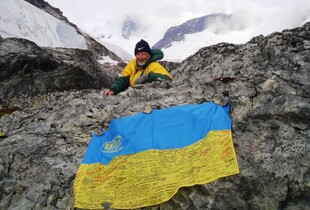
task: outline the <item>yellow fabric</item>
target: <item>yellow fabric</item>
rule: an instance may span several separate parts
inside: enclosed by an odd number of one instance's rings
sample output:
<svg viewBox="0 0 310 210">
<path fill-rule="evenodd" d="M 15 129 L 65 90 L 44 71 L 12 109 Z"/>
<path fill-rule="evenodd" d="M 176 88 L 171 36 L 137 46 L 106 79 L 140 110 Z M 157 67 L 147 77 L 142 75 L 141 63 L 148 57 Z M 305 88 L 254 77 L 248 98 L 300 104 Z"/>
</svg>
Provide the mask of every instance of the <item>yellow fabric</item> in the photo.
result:
<svg viewBox="0 0 310 210">
<path fill-rule="evenodd" d="M 194 144 L 183 148 L 164 150 L 150 150 L 131 155 L 119 156 L 112 160 L 109 165 L 97 164 L 81 164 L 75 182 L 75 207 L 87 209 L 101 209 L 104 204 L 116 209 L 131 209 L 158 204 L 168 200 L 177 192 L 180 187 L 191 186 L 198 184 L 205 184 L 214 181 L 219 178 L 239 173 L 239 170 L 230 130 L 225 130 L 221 131 L 212 131 L 203 139 Z"/>
<path fill-rule="evenodd" d="M 122 72 L 120 76 L 130 76 L 129 80 L 130 84 L 132 87 L 135 85 L 135 81 L 141 76 L 142 72 L 143 72 L 143 74 L 147 74 L 151 72 L 158 74 L 166 75 L 172 79 L 171 75 L 168 72 L 162 65 L 157 62 L 153 62 L 148 65 L 144 71 L 144 73 L 143 70 L 141 67 L 137 67 L 136 63 L 136 59 L 132 59 L 127 65 L 123 71 Z"/>
</svg>

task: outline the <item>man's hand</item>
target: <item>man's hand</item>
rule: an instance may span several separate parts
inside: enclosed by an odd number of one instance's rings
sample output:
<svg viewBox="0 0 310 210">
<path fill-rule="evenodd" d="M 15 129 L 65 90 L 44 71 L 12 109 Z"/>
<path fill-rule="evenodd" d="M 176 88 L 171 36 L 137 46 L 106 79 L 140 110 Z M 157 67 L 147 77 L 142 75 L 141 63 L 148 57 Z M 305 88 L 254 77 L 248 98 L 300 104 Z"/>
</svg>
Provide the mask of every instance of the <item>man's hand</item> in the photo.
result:
<svg viewBox="0 0 310 210">
<path fill-rule="evenodd" d="M 104 93 L 107 97 L 108 96 L 114 95 L 116 94 L 112 91 L 108 89 L 109 90 L 105 90 Z"/>
<path fill-rule="evenodd" d="M 141 76 L 135 81 L 135 84 L 143 84 L 147 82 L 149 76 L 147 75 L 149 74 L 145 74 Z"/>
</svg>

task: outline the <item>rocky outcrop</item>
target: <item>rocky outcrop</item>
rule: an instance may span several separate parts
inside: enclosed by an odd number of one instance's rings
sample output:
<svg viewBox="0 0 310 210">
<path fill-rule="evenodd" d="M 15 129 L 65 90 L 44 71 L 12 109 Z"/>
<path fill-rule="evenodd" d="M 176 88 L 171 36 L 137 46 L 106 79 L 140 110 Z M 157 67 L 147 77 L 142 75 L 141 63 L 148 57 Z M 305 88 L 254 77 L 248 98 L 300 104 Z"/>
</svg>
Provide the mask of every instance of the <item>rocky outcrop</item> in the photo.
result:
<svg viewBox="0 0 310 210">
<path fill-rule="evenodd" d="M 65 22 L 75 27 L 77 26 L 73 24 L 69 22 L 69 21 L 64 15 L 63 17 L 63 13 L 60 9 L 52 7 L 49 3 L 43 0 L 24 0 L 27 2 L 41 9 L 50 14 L 56 18 Z"/>
<path fill-rule="evenodd" d="M 310 43 L 310 22 L 302 27 L 273 34 L 266 37 L 262 36 L 255 37 L 244 45 L 237 45 L 222 43 L 202 49 L 181 63 L 179 67 L 173 70 L 174 82 L 154 82 L 138 88 L 130 88 L 116 96 L 106 98 L 99 90 L 93 89 L 58 91 L 40 95 L 15 97 L 0 105 L 4 108 L 14 108 L 11 113 L 0 117 L 0 130 L 3 134 L 0 140 L 0 209 L 71 209 L 73 201 L 73 184 L 75 175 L 92 134 L 97 127 L 108 128 L 111 119 L 135 114 L 142 111 L 149 104 L 154 110 L 184 104 L 201 103 L 211 101 L 221 104 L 231 101 L 232 106 L 231 113 L 233 121 L 233 138 L 240 168 L 240 174 L 220 179 L 210 184 L 181 188 L 173 198 L 162 204 L 144 209 L 164 209 L 168 210 L 183 209 L 310 209 L 310 152 L 310 130 L 309 126 L 310 116 L 309 84 L 310 78 L 310 59 L 309 55 Z M 17 72 L 12 72 L 11 77 L 16 76 Z"/>
<path fill-rule="evenodd" d="M 59 49 L 40 48 L 34 43 L 28 40 L 13 38 L 0 40 L 0 66 L 1 70 L 0 75 L 0 102 L 10 99 L 16 96 L 24 94 L 33 96 L 50 92 L 77 89 L 100 89 L 109 86 L 117 75 L 115 71 L 111 71 L 111 69 L 117 70 L 121 68 L 117 66 L 112 66 L 108 64 L 100 65 L 90 51 L 78 49 Z"/>
</svg>

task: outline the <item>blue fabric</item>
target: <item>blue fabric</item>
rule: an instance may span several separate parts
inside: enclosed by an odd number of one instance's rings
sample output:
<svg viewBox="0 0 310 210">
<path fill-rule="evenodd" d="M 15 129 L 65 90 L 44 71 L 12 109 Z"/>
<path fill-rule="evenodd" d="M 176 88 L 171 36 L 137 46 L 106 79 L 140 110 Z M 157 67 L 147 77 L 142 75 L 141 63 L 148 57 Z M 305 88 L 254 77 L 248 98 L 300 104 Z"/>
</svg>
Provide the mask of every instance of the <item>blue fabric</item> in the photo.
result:
<svg viewBox="0 0 310 210">
<path fill-rule="evenodd" d="M 114 120 L 110 123 L 110 127 L 101 137 L 94 134 L 90 142 L 82 163 L 87 164 L 97 163 L 108 164 L 114 158 L 120 155 L 131 154 L 152 149 L 162 150 L 167 149 L 181 148 L 192 144 L 202 139 L 212 130 L 231 130 L 231 119 L 229 115 L 230 105 L 222 106 L 210 102 L 210 103 L 187 105 L 182 105 L 170 108 L 159 110 L 154 110 L 149 114 L 141 113 L 128 117 L 119 118 Z"/>
</svg>

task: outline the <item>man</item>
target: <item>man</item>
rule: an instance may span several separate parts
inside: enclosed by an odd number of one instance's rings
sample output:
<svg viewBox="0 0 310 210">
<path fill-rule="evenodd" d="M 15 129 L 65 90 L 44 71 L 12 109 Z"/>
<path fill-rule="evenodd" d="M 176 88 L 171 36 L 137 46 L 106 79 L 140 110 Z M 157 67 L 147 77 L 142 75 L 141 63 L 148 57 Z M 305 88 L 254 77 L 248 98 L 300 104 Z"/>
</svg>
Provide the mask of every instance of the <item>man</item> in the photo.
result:
<svg viewBox="0 0 310 210">
<path fill-rule="evenodd" d="M 166 80 L 172 80 L 171 76 L 168 72 L 162 65 L 157 62 L 157 60 L 161 60 L 164 56 L 162 51 L 158 49 L 152 50 L 149 45 L 145 40 L 141 39 L 136 45 L 134 50 L 135 58 L 130 61 L 122 72 L 119 78 L 111 85 L 109 89 L 105 91 L 105 95 L 109 96 L 118 94 L 120 92 L 126 90 L 129 86 L 134 87 L 135 84 L 143 84 L 149 82 L 155 81 L 159 79 Z"/>
</svg>

